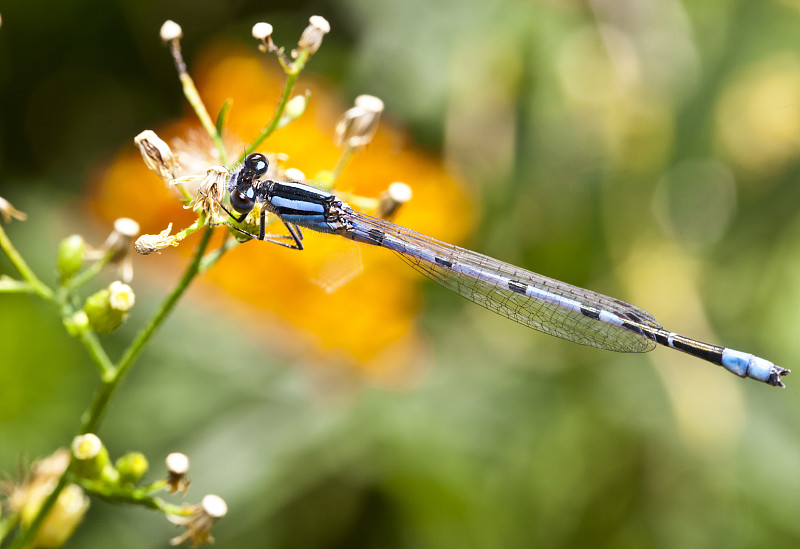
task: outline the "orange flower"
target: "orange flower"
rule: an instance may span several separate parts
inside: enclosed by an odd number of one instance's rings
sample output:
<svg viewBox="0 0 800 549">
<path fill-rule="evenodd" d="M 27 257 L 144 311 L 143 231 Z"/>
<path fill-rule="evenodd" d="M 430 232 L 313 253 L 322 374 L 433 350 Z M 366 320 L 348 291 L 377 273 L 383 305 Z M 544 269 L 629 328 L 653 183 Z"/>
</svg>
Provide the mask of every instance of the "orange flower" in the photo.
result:
<svg viewBox="0 0 800 549">
<path fill-rule="evenodd" d="M 257 241 L 247 242 L 227 254 L 205 277 L 211 291 L 226 293 L 226 311 L 235 307 L 244 324 L 260 334 L 277 334 L 270 343 L 297 353 L 313 363 L 336 362 L 357 366 L 362 372 L 384 379 L 398 379 L 420 355 L 420 338 L 414 326 L 421 278 L 388 251 L 360 246 L 364 272 L 330 294 L 314 282 L 343 257 L 357 255 L 352 243 L 336 236 L 314 234 L 307 230 L 304 234 L 305 251 L 299 252 Z M 413 201 L 401 208 L 394 222 L 447 241 L 460 241 L 470 229 L 474 212 L 460 185 L 442 166 L 441 162 L 411 147 L 402 132 L 384 122 L 365 151 L 355 154 L 337 181 L 338 190 L 376 198 L 393 181 L 401 180 L 413 187 Z M 216 114 L 228 98 L 232 100 L 227 129 L 244 142 L 258 134 L 271 118 L 285 79 L 273 60 L 222 46 L 213 49 L 203 56 L 195 81 L 209 111 Z M 194 219 L 146 167 L 134 147 L 120 154 L 93 188 L 92 210 L 107 220 L 128 215 L 141 223 L 144 232 L 158 233 L 171 222 L 177 227 L 188 226 Z M 301 76 L 295 94 L 311 89 L 311 102 L 303 116 L 276 132 L 259 148 L 264 152 L 284 154 L 289 158 L 282 166 L 300 169 L 310 179 L 319 171 L 333 169 L 341 152 L 333 143 L 334 123 L 345 109 L 323 86 Z M 185 135 L 194 121 L 181 122 L 158 134 L 169 138 Z M 190 253 L 191 242 L 175 249 Z M 283 227 L 277 222 L 269 228 L 278 233 Z M 290 327 L 290 335 L 276 327 L 281 325 Z M 228 150 L 236 158 L 242 150 Z"/>
</svg>

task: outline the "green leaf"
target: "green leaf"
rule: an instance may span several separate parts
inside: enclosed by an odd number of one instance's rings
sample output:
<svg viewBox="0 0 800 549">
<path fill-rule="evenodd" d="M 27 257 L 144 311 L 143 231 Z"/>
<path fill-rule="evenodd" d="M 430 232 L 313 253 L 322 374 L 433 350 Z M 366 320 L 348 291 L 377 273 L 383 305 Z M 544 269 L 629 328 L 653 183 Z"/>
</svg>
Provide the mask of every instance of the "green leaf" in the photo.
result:
<svg viewBox="0 0 800 549">
<path fill-rule="evenodd" d="M 227 122 L 227 117 L 229 110 L 232 105 L 232 99 L 227 99 L 221 108 L 218 114 L 216 121 L 216 130 L 218 135 L 222 137 L 222 131 L 226 122 Z"/>
</svg>

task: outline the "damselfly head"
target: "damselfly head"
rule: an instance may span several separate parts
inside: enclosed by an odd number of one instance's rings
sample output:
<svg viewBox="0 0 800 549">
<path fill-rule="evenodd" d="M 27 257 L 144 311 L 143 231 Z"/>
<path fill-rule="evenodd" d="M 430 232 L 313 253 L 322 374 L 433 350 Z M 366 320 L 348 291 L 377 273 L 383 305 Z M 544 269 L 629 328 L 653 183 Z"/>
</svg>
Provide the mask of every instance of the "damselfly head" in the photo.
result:
<svg viewBox="0 0 800 549">
<path fill-rule="evenodd" d="M 241 168 L 232 174 L 228 185 L 228 189 L 230 193 L 230 202 L 233 209 L 240 213 L 245 213 L 250 212 L 253 208 L 257 199 L 257 189 L 259 181 L 266 175 L 269 166 L 269 162 L 265 155 L 258 153 L 250 153 L 244 160 Z"/>
</svg>

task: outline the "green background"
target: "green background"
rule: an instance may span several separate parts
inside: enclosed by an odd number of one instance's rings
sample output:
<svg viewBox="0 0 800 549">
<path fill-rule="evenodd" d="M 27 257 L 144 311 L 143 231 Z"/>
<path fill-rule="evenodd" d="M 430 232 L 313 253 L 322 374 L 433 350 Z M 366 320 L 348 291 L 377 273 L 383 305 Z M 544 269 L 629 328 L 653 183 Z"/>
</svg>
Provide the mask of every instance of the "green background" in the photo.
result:
<svg viewBox="0 0 800 549">
<path fill-rule="evenodd" d="M 86 180 L 142 129 L 179 117 L 186 107 L 158 29 L 167 17 L 182 24 L 187 62 L 212 38 L 249 43 L 252 23 L 271 21 L 277 43 L 291 47 L 311 14 L 326 16 L 333 29 L 307 70 L 331 82 L 347 100 L 363 92 L 382 97 L 391 115 L 405 121 L 420 146 L 444 157 L 466 175 L 482 215 L 469 247 L 554 277 L 635 302 L 677 331 L 758 354 L 789 368 L 798 367 L 797 315 L 800 308 L 799 135 L 781 133 L 800 125 L 797 78 L 799 9 L 796 2 L 729 0 L 685 3 L 663 0 L 573 2 L 368 0 L 319 2 L 85 2 L 7 2 L 0 6 L 0 194 L 29 214 L 29 221 L 7 226 L 14 242 L 39 273 L 52 273 L 57 243 L 75 231 L 102 239 L 103 224 L 76 218 Z M 369 388 L 344 394 L 318 385 L 285 358 L 270 357 L 268 341 L 256 341 L 191 293 L 154 339 L 117 395 L 99 434 L 114 456 L 140 449 L 150 458 L 155 479 L 167 452 L 184 451 L 193 461 L 189 502 L 215 492 L 227 500 L 230 514 L 213 530 L 219 547 L 326 548 L 363 547 L 796 547 L 800 541 L 800 409 L 796 379 L 783 391 L 740 379 L 666 349 L 646 355 L 619 355 L 569 344 L 516 326 L 429 284 L 419 322 L 432 347 L 433 363 L 418 387 L 400 392 Z M 39 458 L 68 442 L 98 382 L 94 370 L 45 305 L 30 297 L 0 295 L 0 471 L 16 474 L 20 460 Z M 96 501 L 68 547 L 163 547 L 176 530 L 154 512 Z M 128 324 L 107 339 L 114 357 L 154 308 L 169 282 L 136 280 L 137 306 Z M 761 98 L 755 118 L 742 97 Z M 13 274 L 7 259 L 0 257 L 0 273 Z M 733 153 L 726 139 L 745 142 Z"/>
</svg>

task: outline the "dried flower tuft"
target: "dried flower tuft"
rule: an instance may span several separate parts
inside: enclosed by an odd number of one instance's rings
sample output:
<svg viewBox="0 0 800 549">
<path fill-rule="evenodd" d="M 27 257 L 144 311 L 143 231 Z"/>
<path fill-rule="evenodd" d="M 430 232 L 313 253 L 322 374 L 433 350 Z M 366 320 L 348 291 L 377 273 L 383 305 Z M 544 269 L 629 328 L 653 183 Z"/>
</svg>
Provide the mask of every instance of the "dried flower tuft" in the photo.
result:
<svg viewBox="0 0 800 549">
<path fill-rule="evenodd" d="M 230 177 L 230 172 L 225 168 L 221 166 L 215 166 L 208 169 L 205 177 L 202 181 L 195 196 L 187 207 L 197 211 L 201 211 L 211 218 L 213 223 L 221 222 L 220 213 L 220 203 L 224 197 L 227 182 Z"/>
<path fill-rule="evenodd" d="M 134 248 L 140 255 L 148 255 L 152 253 L 157 252 L 169 246 L 177 246 L 179 242 L 176 237 L 170 235 L 173 226 L 171 222 L 166 229 L 157 235 L 144 234 L 137 239 L 134 244 Z"/>
</svg>

